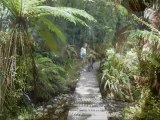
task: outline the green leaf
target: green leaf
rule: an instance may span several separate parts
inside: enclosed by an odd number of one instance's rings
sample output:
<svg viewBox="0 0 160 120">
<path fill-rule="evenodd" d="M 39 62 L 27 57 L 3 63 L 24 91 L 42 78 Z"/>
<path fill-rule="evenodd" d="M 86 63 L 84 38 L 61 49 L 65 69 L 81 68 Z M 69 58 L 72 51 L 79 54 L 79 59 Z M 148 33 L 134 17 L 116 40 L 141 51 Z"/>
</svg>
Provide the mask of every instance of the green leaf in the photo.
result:
<svg viewBox="0 0 160 120">
<path fill-rule="evenodd" d="M 44 39 L 46 43 L 49 47 L 51 49 L 56 52 L 60 49 L 59 48 L 58 41 L 55 40 L 53 34 L 51 34 L 51 33 L 43 24 L 39 25 L 35 24 L 36 27 L 39 33 L 39 34 L 43 39 L 43 41 Z"/>
<path fill-rule="evenodd" d="M 62 7 L 58 7 L 42 6 L 37 6 L 35 9 L 34 13 L 35 17 L 40 17 L 48 15 L 51 15 L 55 17 L 61 17 L 69 21 L 75 23 L 73 24 L 79 23 L 85 26 L 87 26 L 87 25 L 84 20 L 83 20 L 78 17 L 81 17 L 89 20 L 90 21 L 96 22 L 96 20 L 90 15 L 89 15 L 86 11 L 73 8 Z"/>
<path fill-rule="evenodd" d="M 122 5 L 118 5 L 116 6 L 121 15 L 125 16 L 128 15 L 128 10 L 124 7 Z"/>
<path fill-rule="evenodd" d="M 63 43 L 67 42 L 65 40 L 65 37 L 63 33 L 59 30 L 57 26 L 52 23 L 51 21 L 44 17 L 42 17 L 41 20 L 47 27 L 59 37 L 62 41 Z"/>
</svg>

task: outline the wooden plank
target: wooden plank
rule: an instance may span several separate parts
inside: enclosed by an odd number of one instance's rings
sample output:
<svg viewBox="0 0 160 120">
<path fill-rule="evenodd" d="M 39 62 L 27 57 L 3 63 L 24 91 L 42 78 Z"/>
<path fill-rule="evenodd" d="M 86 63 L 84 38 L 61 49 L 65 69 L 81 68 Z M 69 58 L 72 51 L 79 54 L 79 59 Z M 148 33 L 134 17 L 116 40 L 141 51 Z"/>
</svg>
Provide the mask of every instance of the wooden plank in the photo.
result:
<svg viewBox="0 0 160 120">
<path fill-rule="evenodd" d="M 82 72 L 80 76 L 80 80 L 78 81 L 76 89 L 74 95 L 74 101 L 72 105 L 71 103 L 70 109 L 67 120 L 107 120 L 108 116 L 108 114 L 104 107 L 104 106 L 101 94 L 99 88 L 98 82 L 96 78 L 97 70 L 99 66 L 98 62 L 97 64 L 96 62 L 95 69 L 90 72 L 84 71 Z"/>
</svg>

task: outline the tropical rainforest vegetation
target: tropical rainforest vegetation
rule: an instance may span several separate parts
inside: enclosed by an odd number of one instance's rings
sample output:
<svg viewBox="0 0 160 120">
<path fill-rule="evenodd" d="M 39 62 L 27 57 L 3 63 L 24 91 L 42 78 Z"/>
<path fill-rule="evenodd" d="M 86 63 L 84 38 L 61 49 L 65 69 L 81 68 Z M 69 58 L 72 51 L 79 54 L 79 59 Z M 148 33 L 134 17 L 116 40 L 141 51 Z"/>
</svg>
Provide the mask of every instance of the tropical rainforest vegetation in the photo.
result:
<svg viewBox="0 0 160 120">
<path fill-rule="evenodd" d="M 78 71 L 81 65 L 80 63 L 79 52 L 80 47 L 86 42 L 98 53 L 97 60 L 101 60 L 101 64 L 98 77 L 99 79 L 99 84 L 103 97 L 107 97 L 126 101 L 132 103 L 131 106 L 126 107 L 123 112 L 123 120 L 159 120 L 160 116 L 160 30 L 160 0 L 0 0 L 0 57 L 0 119 L 5 120 L 18 119 L 20 115 L 34 114 L 34 109 L 40 104 L 47 102 L 54 97 L 64 93 L 71 93 L 73 89 L 73 81 L 76 80 Z"/>
</svg>

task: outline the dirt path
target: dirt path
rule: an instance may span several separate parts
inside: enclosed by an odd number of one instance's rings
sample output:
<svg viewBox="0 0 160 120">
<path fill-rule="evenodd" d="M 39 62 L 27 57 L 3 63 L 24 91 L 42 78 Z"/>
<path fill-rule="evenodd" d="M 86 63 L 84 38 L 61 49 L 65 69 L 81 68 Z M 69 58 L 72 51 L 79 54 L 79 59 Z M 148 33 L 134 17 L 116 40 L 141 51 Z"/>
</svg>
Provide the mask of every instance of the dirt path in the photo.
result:
<svg viewBox="0 0 160 120">
<path fill-rule="evenodd" d="M 99 89 L 98 82 L 96 77 L 97 71 L 99 67 L 99 63 L 95 63 L 94 66 L 94 70 L 90 71 L 92 72 L 84 71 L 82 72 L 80 76 L 80 80 L 78 81 L 76 89 L 74 95 L 74 104 L 71 105 L 67 120 L 107 120 L 108 113 L 107 112 L 104 107 L 104 106 L 101 94 Z"/>
</svg>

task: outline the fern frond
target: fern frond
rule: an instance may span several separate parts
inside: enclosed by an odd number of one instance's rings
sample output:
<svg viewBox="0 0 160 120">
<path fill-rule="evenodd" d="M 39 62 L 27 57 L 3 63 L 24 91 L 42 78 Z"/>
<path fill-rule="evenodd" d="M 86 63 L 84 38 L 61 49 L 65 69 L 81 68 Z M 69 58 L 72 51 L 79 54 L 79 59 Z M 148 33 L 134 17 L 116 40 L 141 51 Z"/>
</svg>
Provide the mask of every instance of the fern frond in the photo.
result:
<svg viewBox="0 0 160 120">
<path fill-rule="evenodd" d="M 10 0 L 0 0 L 1 3 L 6 7 L 7 7 L 7 8 L 14 16 L 18 16 L 19 15 L 21 6 L 20 5 L 20 1 L 18 0 L 12 0 L 14 1 Z"/>
<path fill-rule="evenodd" d="M 22 5 L 24 15 L 25 14 L 26 14 L 31 10 L 33 9 L 31 8 L 38 6 L 43 4 L 41 3 L 43 3 L 47 0 L 23 0 Z"/>
<path fill-rule="evenodd" d="M 156 32 L 160 35 L 160 31 L 159 30 L 155 28 L 151 25 L 140 18 L 133 14 L 132 15 L 133 19 L 141 23 L 146 26 L 150 29 Z"/>
<path fill-rule="evenodd" d="M 156 34 L 152 31 L 153 32 L 145 30 L 141 30 L 137 29 L 138 30 L 133 30 L 127 31 L 130 33 L 129 38 L 130 40 L 134 40 L 138 38 L 136 37 L 141 37 L 146 39 L 147 40 L 148 39 L 154 41 L 159 41 L 160 40 L 160 36 Z"/>
<path fill-rule="evenodd" d="M 37 66 L 39 75 L 39 82 L 36 84 L 42 89 L 39 89 L 38 94 L 39 97 L 47 98 L 52 97 L 50 96 L 56 93 L 61 90 L 64 86 L 63 85 L 65 76 L 65 72 L 63 68 L 53 63 L 52 60 L 46 57 L 38 57 L 36 61 Z"/>
<path fill-rule="evenodd" d="M 117 10 L 117 12 L 118 10 L 120 14 L 124 16 L 127 15 L 128 15 L 128 11 L 125 7 L 120 4 L 118 4 L 114 2 L 106 2 L 107 7 L 108 6 L 112 6 L 116 8 Z"/>
<path fill-rule="evenodd" d="M 21 12 L 22 8 L 22 0 L 10 0 L 11 4 L 13 6 L 15 13 L 16 11 L 18 16 L 22 11 Z"/>
<path fill-rule="evenodd" d="M 22 3 L 23 7 L 27 7 L 26 8 L 38 6 L 43 4 L 46 0 L 23 0 L 23 5 Z"/>
<path fill-rule="evenodd" d="M 148 56 L 148 61 L 150 61 L 152 65 L 156 66 L 157 68 L 160 67 L 160 62 L 153 58 L 149 57 Z"/>
<path fill-rule="evenodd" d="M 63 52 L 64 56 L 66 56 L 68 58 L 75 58 L 73 57 L 77 56 L 77 52 L 73 45 L 67 45 L 64 50 L 64 54 Z"/>
<path fill-rule="evenodd" d="M 73 15 L 82 17 L 91 21 L 97 22 L 96 21 L 91 15 L 90 15 L 85 11 L 84 10 L 80 10 L 75 8 L 63 7 L 60 8 L 60 9 L 65 11 Z"/>
<path fill-rule="evenodd" d="M 63 43 L 65 43 L 65 38 L 64 34 L 60 31 L 58 27 L 51 22 L 51 21 L 44 17 L 42 17 L 41 20 L 46 26 L 60 38 Z"/>
<path fill-rule="evenodd" d="M 121 15 L 126 16 L 124 15 L 128 15 L 128 10 L 126 8 L 119 4 L 119 5 L 116 6 L 117 10 L 119 11 Z"/>
<path fill-rule="evenodd" d="M 36 29 L 38 30 L 39 34 L 43 39 L 43 41 L 44 39 L 47 46 L 48 44 L 49 48 L 50 48 L 55 51 L 55 52 L 59 50 L 59 48 L 58 41 L 55 40 L 53 34 L 50 33 L 52 32 L 48 31 L 50 30 L 46 28 L 43 24 L 39 25 L 35 24 Z"/>
<path fill-rule="evenodd" d="M 74 23 L 75 25 L 77 22 L 83 25 L 87 26 L 87 24 L 83 21 L 85 20 L 83 20 L 78 17 L 82 17 L 91 21 L 95 21 L 94 22 L 96 21 L 93 17 L 83 10 L 75 9 L 75 8 L 59 7 L 42 6 L 41 6 L 37 6 L 33 14 L 36 16 L 34 17 L 39 17 L 44 16 L 51 15 L 55 17 L 61 17 L 69 21 Z"/>
</svg>

